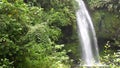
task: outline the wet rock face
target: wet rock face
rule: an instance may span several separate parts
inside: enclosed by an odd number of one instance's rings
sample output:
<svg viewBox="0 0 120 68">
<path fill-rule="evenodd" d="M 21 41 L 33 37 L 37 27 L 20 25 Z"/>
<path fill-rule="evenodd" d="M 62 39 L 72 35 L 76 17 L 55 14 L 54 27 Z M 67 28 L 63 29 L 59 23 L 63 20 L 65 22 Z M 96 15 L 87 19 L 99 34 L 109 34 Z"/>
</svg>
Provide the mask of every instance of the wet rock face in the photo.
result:
<svg viewBox="0 0 120 68">
<path fill-rule="evenodd" d="M 93 12 L 92 12 L 91 16 L 92 14 L 92 19 L 95 27 L 96 33 L 98 39 L 98 43 L 101 51 L 101 48 L 102 50 L 107 41 L 108 41 L 112 42 L 110 44 L 114 46 L 116 44 L 112 44 L 115 43 L 116 40 L 120 40 L 119 37 L 120 39 L 120 17 L 119 19 L 118 14 L 112 13 L 107 11 L 101 10 L 97 10 Z"/>
</svg>

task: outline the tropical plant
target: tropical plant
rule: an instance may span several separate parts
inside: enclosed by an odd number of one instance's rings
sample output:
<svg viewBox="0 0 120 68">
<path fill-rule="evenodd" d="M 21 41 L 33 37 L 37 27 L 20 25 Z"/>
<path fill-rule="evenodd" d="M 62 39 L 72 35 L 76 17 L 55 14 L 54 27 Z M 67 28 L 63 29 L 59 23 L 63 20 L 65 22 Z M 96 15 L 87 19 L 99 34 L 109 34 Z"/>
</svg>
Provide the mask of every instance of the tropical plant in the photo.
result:
<svg viewBox="0 0 120 68">
<path fill-rule="evenodd" d="M 59 43 L 58 45 L 57 42 L 59 38 L 60 38 L 62 34 L 62 30 L 61 28 L 65 26 L 69 25 L 73 22 L 69 21 L 69 20 L 75 16 L 71 17 L 72 15 L 71 13 L 70 15 L 68 8 L 64 8 L 64 11 L 57 11 L 53 8 L 51 8 L 49 12 L 44 11 L 44 8 L 39 7 L 35 6 L 30 6 L 26 4 L 21 0 L 2 0 L 2 2 L 0 4 L 0 31 L 1 29 L 0 34 L 0 59 L 1 57 L 0 66 L 3 67 L 4 67 L 4 65 L 9 68 L 11 67 L 14 68 L 27 68 L 25 67 L 34 68 L 54 68 L 69 67 L 68 60 L 69 59 L 67 55 L 66 56 L 66 52 L 63 48 L 63 44 Z"/>
</svg>

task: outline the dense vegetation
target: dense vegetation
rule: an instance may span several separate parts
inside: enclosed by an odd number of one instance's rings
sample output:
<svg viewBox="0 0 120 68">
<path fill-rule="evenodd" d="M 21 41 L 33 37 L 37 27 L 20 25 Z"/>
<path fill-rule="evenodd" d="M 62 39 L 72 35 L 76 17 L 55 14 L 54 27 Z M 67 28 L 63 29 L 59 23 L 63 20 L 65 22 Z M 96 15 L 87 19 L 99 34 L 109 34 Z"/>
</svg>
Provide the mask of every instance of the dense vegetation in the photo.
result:
<svg viewBox="0 0 120 68">
<path fill-rule="evenodd" d="M 0 0 L 0 68 L 71 68 L 75 64 L 80 63 L 79 58 L 80 55 L 79 50 L 77 50 L 79 44 L 78 42 L 77 33 L 76 22 L 75 11 L 77 4 L 74 0 Z M 92 16 L 96 31 L 98 39 L 101 55 L 100 59 L 103 64 L 106 64 L 111 66 L 111 68 L 118 68 L 120 64 L 120 34 L 120 4 L 120 0 L 107 0 L 103 1 L 99 0 L 85 0 L 86 3 L 91 12 L 90 12 Z"/>
<path fill-rule="evenodd" d="M 75 16 L 73 15 L 74 10 L 73 9 L 70 13 L 69 11 L 73 8 L 68 6 L 70 5 L 68 4 L 66 4 L 61 1 L 55 2 L 44 1 L 37 4 L 44 4 L 41 6 L 35 5 L 33 1 L 31 4 L 31 1 L 24 3 L 24 1 L 20 0 L 2 0 L 2 2 L 0 2 L 0 43 L 0 67 L 3 68 L 46 68 L 59 68 L 64 67 L 69 68 L 68 59 L 70 58 L 66 55 L 66 51 L 67 50 L 63 49 L 64 44 L 59 40 L 62 40 L 62 37 L 64 37 L 64 29 L 65 31 L 67 26 L 71 26 L 75 18 Z M 51 6 L 57 3 L 61 3 L 60 4 L 55 6 Z M 70 3 L 68 2 L 73 3 L 68 0 L 63 2 Z M 52 4 L 47 4 L 47 3 L 51 3 Z"/>
</svg>

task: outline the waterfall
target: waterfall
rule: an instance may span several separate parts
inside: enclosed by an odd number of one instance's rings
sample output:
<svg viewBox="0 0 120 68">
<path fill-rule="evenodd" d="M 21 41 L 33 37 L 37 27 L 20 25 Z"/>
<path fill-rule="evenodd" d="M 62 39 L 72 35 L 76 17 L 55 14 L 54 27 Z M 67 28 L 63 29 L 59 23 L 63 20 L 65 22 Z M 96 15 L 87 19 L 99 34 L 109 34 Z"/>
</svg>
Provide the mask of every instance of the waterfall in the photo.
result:
<svg viewBox="0 0 120 68">
<path fill-rule="evenodd" d="M 96 37 L 94 28 L 91 18 L 87 9 L 83 0 L 76 0 L 78 4 L 79 8 L 76 12 L 77 21 L 79 36 L 80 41 L 81 45 L 80 43 L 82 50 L 82 54 L 83 64 L 89 66 L 96 65 L 94 64 L 99 64 L 100 60 L 99 62 L 99 57 L 98 46 Z"/>
</svg>

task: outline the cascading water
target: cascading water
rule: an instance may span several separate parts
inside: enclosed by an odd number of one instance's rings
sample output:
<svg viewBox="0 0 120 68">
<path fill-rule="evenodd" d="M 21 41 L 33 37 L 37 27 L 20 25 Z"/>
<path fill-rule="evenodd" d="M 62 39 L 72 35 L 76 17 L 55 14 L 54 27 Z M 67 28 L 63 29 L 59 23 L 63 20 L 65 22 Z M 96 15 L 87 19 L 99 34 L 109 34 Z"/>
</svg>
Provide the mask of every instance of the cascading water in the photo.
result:
<svg viewBox="0 0 120 68">
<path fill-rule="evenodd" d="M 82 50 L 82 54 L 83 64 L 87 66 L 92 66 L 96 64 L 99 64 L 99 58 L 98 60 L 99 56 L 97 41 L 96 37 L 95 32 L 91 18 L 88 12 L 84 2 L 83 0 L 75 0 L 78 2 L 79 8 L 76 12 L 77 20 L 78 29 L 80 42 L 81 42 Z"/>
</svg>

